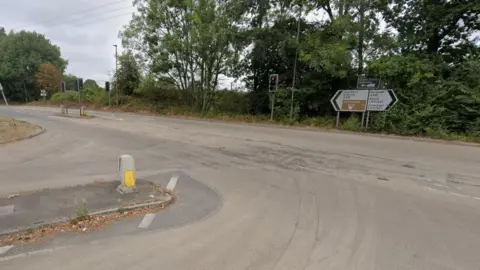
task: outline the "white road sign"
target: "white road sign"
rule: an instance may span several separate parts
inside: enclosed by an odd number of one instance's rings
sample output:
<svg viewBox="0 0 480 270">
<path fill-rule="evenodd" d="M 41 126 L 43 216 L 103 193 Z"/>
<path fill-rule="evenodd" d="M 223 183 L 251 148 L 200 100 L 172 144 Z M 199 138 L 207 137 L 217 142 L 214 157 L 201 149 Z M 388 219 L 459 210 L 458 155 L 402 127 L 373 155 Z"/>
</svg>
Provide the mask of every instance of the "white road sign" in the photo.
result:
<svg viewBox="0 0 480 270">
<path fill-rule="evenodd" d="M 338 90 L 334 96 L 331 100 L 333 106 L 336 111 L 357 112 L 363 112 L 366 110 L 366 106 L 368 98 L 368 90 Z"/>
<path fill-rule="evenodd" d="M 358 89 L 354 90 L 338 90 L 334 96 L 331 100 L 332 105 L 336 111 L 347 112 L 381 111 L 385 111 L 390 109 L 398 100 L 393 90 L 388 90 L 384 89 L 378 90 L 361 90 Z"/>
<path fill-rule="evenodd" d="M 373 76 L 359 76 L 357 80 L 357 89 L 378 89 L 380 86 L 380 78 Z"/>
<path fill-rule="evenodd" d="M 41 90 L 41 95 L 42 97 L 46 97 L 47 95 L 46 90 Z"/>
<path fill-rule="evenodd" d="M 389 90 L 383 89 L 381 90 L 369 90 L 370 92 L 368 96 L 367 111 L 385 111 L 389 109 L 395 104 L 398 100 L 393 90 Z"/>
</svg>

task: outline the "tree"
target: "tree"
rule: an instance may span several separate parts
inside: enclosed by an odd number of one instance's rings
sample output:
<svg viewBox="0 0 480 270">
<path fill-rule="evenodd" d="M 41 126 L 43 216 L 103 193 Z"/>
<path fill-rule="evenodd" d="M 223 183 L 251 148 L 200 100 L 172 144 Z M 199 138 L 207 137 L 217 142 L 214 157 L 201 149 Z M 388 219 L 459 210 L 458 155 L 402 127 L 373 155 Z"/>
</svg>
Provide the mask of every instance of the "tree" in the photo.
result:
<svg viewBox="0 0 480 270">
<path fill-rule="evenodd" d="M 85 80 L 84 84 L 84 88 L 96 89 L 100 88 L 99 87 L 96 81 L 91 79 L 86 79 L 88 80 Z"/>
<path fill-rule="evenodd" d="M 135 89 L 139 86 L 141 78 L 141 74 L 140 73 L 139 68 L 133 55 L 130 51 L 128 51 L 119 57 L 119 67 L 117 72 L 115 75 L 116 90 L 118 88 L 119 91 L 128 96 L 132 95 Z"/>
<path fill-rule="evenodd" d="M 478 2 L 469 0 L 457 0 L 453 1 L 447 0 L 419 0 L 415 1 L 407 0 L 394 0 L 392 1 L 382 0 L 382 9 L 385 20 L 389 26 L 395 29 L 398 33 L 398 41 L 401 52 L 417 52 L 443 56 L 447 62 L 455 62 L 464 58 L 466 50 L 477 50 L 478 46 L 473 43 L 470 39 L 473 33 L 480 30 L 480 21 L 478 17 L 480 9 Z"/>
<path fill-rule="evenodd" d="M 47 91 L 47 95 L 50 96 L 55 93 L 59 91 L 61 84 L 62 75 L 58 69 L 51 64 L 47 63 L 45 64 L 41 64 L 35 76 L 37 90 L 39 91 L 43 89 Z"/>
<path fill-rule="evenodd" d="M 67 65 L 67 61 L 62 58 L 58 47 L 54 45 L 43 35 L 33 32 L 28 32 L 23 31 L 19 32 L 11 32 L 0 39 L 0 80 L 4 86 L 6 95 L 11 99 L 15 101 L 25 101 L 34 99 L 40 97 L 35 88 L 35 76 L 41 64 L 48 63 L 52 65 L 63 73 Z"/>
<path fill-rule="evenodd" d="M 66 90 L 74 90 L 75 88 L 75 81 L 77 80 L 77 76 L 76 76 L 72 74 L 64 74 L 63 77 L 63 81 L 65 82 L 66 86 Z"/>
<path fill-rule="evenodd" d="M 141 30 L 141 35 L 147 48 L 142 55 L 148 55 L 150 70 L 159 76 L 166 75 L 174 80 L 177 87 L 181 89 L 187 102 L 195 105 L 197 109 L 204 111 L 208 109 L 214 93 L 218 85 L 218 75 L 228 73 L 230 65 L 239 57 L 231 45 L 233 36 L 236 29 L 233 23 L 233 15 L 229 12 L 235 4 L 234 0 L 228 1 L 202 0 L 196 1 L 184 0 L 180 1 L 162 0 L 149 1 L 139 0 L 135 2 L 138 12 L 127 29 L 134 29 Z M 121 35 L 128 40 L 132 38 L 131 32 Z M 128 45 L 135 42 L 125 41 Z"/>
<path fill-rule="evenodd" d="M 475 1 L 465 0 L 229 0 L 222 1 L 213 0 L 138 0 L 134 3 L 139 11 L 121 34 L 125 47 L 130 50 L 142 73 L 147 74 L 140 84 L 139 96 L 146 97 L 162 107 L 186 106 L 203 112 L 207 110 L 234 113 L 266 114 L 270 112 L 269 74 L 279 73 L 280 90 L 276 95 L 276 115 L 281 118 L 289 114 L 291 103 L 298 121 L 306 117 L 331 115 L 333 111 L 329 101 L 337 89 L 353 89 L 359 74 L 380 76 L 384 87 L 395 89 L 400 101 L 388 114 L 372 114 L 372 127 L 378 130 L 406 134 L 442 134 L 450 132 L 478 132 L 480 137 L 479 91 L 476 71 L 479 67 L 480 46 L 471 38 L 480 28 L 478 17 L 480 7 Z M 226 75 L 245 81 L 249 93 L 237 93 L 226 90 L 218 92 L 220 75 Z M 291 88 L 294 72 L 297 92 L 293 96 Z M 169 77 L 173 85 L 160 83 L 165 77 Z M 297 42 L 297 25 L 300 29 Z M 388 27 L 381 27 L 383 21 Z"/>
</svg>

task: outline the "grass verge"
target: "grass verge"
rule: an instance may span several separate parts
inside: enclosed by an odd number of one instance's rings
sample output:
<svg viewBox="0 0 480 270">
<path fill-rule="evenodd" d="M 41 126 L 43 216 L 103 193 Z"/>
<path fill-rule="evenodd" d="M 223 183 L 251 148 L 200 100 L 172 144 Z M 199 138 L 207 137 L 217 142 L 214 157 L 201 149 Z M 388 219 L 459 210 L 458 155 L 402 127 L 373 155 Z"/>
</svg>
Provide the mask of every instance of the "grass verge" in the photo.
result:
<svg viewBox="0 0 480 270">
<path fill-rule="evenodd" d="M 269 115 L 256 115 L 233 113 L 224 113 L 212 111 L 201 113 L 196 112 L 187 107 L 179 107 L 172 106 L 168 107 L 155 105 L 140 99 L 133 98 L 119 107 L 111 107 L 90 103 L 69 103 L 68 108 L 79 108 L 86 105 L 87 109 L 114 112 L 130 112 L 145 115 L 153 115 L 170 117 L 174 118 L 217 121 L 239 123 L 269 125 L 288 126 L 311 129 L 311 128 L 325 130 L 335 130 L 365 134 L 377 134 L 387 136 L 393 136 L 405 138 L 428 139 L 443 141 L 455 141 L 473 143 L 480 143 L 480 135 L 478 131 L 476 134 L 461 134 L 449 132 L 441 130 L 429 131 L 424 134 L 403 134 L 387 132 L 380 130 L 371 129 L 367 130 L 360 127 L 360 116 L 353 114 L 347 118 L 342 119 L 338 128 L 335 127 L 336 121 L 336 116 L 306 117 L 292 121 L 288 118 L 277 118 L 271 121 Z M 52 100 L 46 102 L 35 102 L 29 104 L 35 106 L 60 106 Z"/>
<path fill-rule="evenodd" d="M 39 127 L 30 123 L 24 121 L 13 119 L 9 117 L 4 116 L 0 116 L 0 143 L 3 143 L 22 139 L 31 135 L 39 131 L 40 129 Z"/>
</svg>

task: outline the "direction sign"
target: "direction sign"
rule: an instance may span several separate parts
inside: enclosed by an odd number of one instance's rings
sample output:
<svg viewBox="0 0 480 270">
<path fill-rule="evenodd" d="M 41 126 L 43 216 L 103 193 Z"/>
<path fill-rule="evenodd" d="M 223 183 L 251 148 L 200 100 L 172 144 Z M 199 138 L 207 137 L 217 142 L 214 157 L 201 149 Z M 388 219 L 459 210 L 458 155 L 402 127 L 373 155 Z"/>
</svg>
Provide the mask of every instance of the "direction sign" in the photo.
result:
<svg viewBox="0 0 480 270">
<path fill-rule="evenodd" d="M 365 112 L 368 98 L 368 94 L 369 90 L 338 90 L 334 96 L 331 100 L 333 106 L 336 111 L 353 112 Z"/>
<path fill-rule="evenodd" d="M 380 78 L 372 76 L 359 76 L 357 82 L 357 89 L 363 89 L 361 90 L 370 89 L 378 89 L 380 86 Z"/>
<path fill-rule="evenodd" d="M 41 90 L 41 95 L 42 97 L 46 97 L 47 95 L 46 90 Z"/>
<path fill-rule="evenodd" d="M 381 90 L 369 90 L 368 100 L 367 111 L 386 111 L 390 109 L 398 100 L 393 90 L 389 90 L 383 89 Z"/>
</svg>

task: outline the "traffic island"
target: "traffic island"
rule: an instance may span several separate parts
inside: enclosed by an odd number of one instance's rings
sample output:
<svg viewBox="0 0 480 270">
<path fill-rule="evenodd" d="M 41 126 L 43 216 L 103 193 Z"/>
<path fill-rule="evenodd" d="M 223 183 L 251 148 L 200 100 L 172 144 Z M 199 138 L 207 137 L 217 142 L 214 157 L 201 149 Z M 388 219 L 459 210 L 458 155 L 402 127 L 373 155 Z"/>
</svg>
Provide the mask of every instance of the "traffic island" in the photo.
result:
<svg viewBox="0 0 480 270">
<path fill-rule="evenodd" d="M 116 221 L 143 214 L 160 211 L 173 202 L 173 196 L 159 186 L 145 180 L 137 179 L 135 193 L 121 194 L 117 191 L 120 181 L 105 182 L 99 179 L 91 184 L 60 189 L 46 189 L 34 192 L 19 194 L 13 194 L 0 199 L 0 247 L 9 245 L 30 243 L 35 242 L 47 236 L 51 236 L 57 233 L 70 232 L 86 233 L 101 229 Z"/>
<path fill-rule="evenodd" d="M 32 124 L 28 122 L 4 116 L 0 116 L 0 144 L 3 144 L 22 140 L 36 136 L 44 132 L 45 131 L 42 127 Z"/>
<path fill-rule="evenodd" d="M 95 118 L 95 116 L 84 114 L 85 115 L 75 114 L 68 114 L 56 113 L 53 115 L 57 116 L 69 118 L 82 119 L 91 119 Z"/>
</svg>

